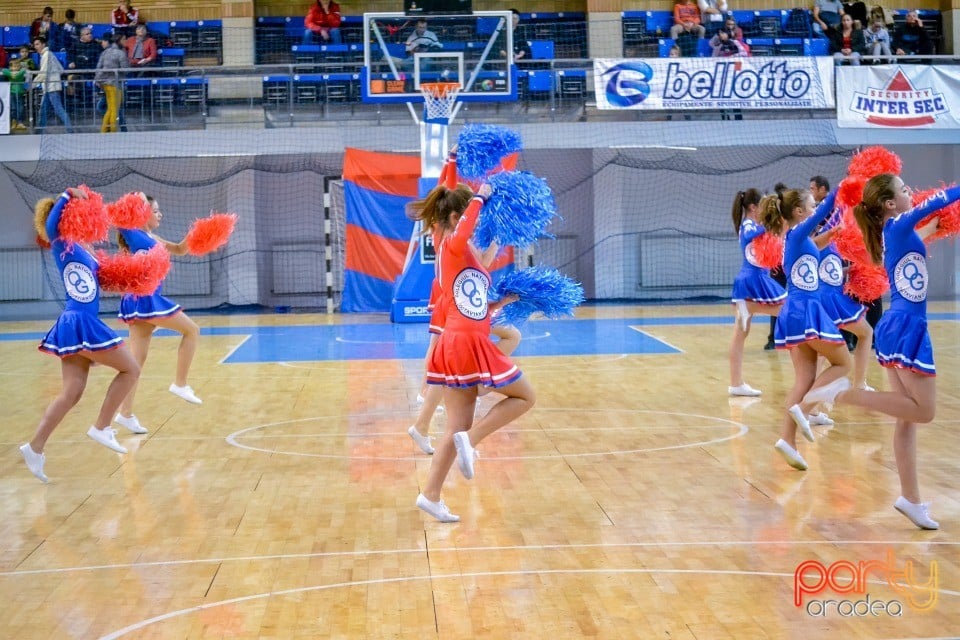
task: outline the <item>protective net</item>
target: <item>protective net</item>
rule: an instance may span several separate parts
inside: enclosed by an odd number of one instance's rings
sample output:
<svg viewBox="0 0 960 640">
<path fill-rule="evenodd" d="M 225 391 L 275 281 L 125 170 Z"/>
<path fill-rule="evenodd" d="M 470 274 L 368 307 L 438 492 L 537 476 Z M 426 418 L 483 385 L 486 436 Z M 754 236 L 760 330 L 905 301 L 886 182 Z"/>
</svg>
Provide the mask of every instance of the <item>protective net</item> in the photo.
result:
<svg viewBox="0 0 960 640">
<path fill-rule="evenodd" d="M 663 301 L 726 297 L 741 262 L 729 211 L 735 192 L 752 186 L 768 192 L 781 180 L 792 187 L 806 187 L 813 175 L 825 175 L 832 183 L 842 178 L 851 150 L 835 146 L 680 147 L 535 149 L 527 147 L 518 167 L 545 178 L 552 187 L 562 217 L 549 229 L 556 237 L 539 241 L 530 254 L 518 253 L 518 260 L 553 266 L 583 283 L 589 299 Z M 71 185 L 86 184 L 111 199 L 131 190 L 142 190 L 157 198 L 165 217 L 157 233 L 170 240 L 180 241 L 193 219 L 215 211 L 237 212 L 241 219 L 228 246 L 204 258 L 176 258 L 164 291 L 189 308 L 209 308 L 224 305 L 256 305 L 269 308 L 339 309 L 344 283 L 346 228 L 343 185 L 338 179 L 344 162 L 342 153 L 105 160 L 57 160 L 28 165 L 4 165 L 20 196 L 26 226 L 33 201 Z M 45 251 L 47 289 L 44 300 L 62 300 L 59 276 Z M 107 298 L 105 311 L 116 301 Z"/>
</svg>

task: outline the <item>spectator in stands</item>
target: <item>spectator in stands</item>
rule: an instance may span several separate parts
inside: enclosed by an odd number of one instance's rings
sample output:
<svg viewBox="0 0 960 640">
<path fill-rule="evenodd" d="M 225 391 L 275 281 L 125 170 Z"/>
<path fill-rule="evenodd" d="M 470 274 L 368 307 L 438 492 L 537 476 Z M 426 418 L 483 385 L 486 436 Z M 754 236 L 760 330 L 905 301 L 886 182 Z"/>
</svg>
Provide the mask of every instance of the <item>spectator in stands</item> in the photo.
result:
<svg viewBox="0 0 960 640">
<path fill-rule="evenodd" d="M 119 125 L 119 112 L 122 101 L 122 83 L 123 79 L 121 69 L 130 68 L 130 62 L 126 53 L 120 49 L 120 44 L 124 36 L 119 33 L 113 33 L 108 43 L 105 38 L 103 51 L 99 58 L 95 82 L 104 92 L 106 103 L 106 107 L 101 126 L 101 133 L 117 132 Z M 144 25 L 139 25 L 138 29 L 145 29 Z"/>
<path fill-rule="evenodd" d="M 844 13 L 843 4 L 838 0 L 816 0 L 812 12 L 814 31 L 821 35 L 825 35 L 828 27 L 839 28 L 841 21 L 841 17 Z"/>
<path fill-rule="evenodd" d="M 682 52 L 680 47 L 675 44 L 669 49 L 668 55 L 669 58 L 682 58 Z"/>
<path fill-rule="evenodd" d="M 931 55 L 935 52 L 930 38 L 922 26 L 917 10 L 910 10 L 906 15 L 906 22 L 894 30 L 892 45 L 894 53 L 898 55 Z"/>
<path fill-rule="evenodd" d="M 124 1 L 120 1 L 116 9 L 113 10 L 111 23 L 113 27 L 114 32 L 119 32 L 129 36 L 134 34 L 134 31 L 139 21 L 139 13 L 135 8 Z"/>
<path fill-rule="evenodd" d="M 302 44 L 342 44 L 340 28 L 342 20 L 339 4 L 330 0 L 315 0 L 305 18 L 305 28 Z"/>
<path fill-rule="evenodd" d="M 726 0 L 698 0 L 698 6 L 700 11 L 701 17 L 705 27 L 707 35 L 714 35 L 723 27 L 725 14 L 727 13 L 728 6 Z"/>
<path fill-rule="evenodd" d="M 745 56 L 749 55 L 749 49 L 743 41 L 743 34 L 742 30 L 736 23 L 734 18 L 731 16 L 725 20 L 723 28 L 712 37 L 709 43 L 713 51 L 713 57 Z"/>
<path fill-rule="evenodd" d="M 71 57 L 79 40 L 80 25 L 75 21 L 75 12 L 72 8 L 65 11 L 65 20 L 60 26 L 60 44 L 63 50 L 67 52 L 69 58 Z"/>
<path fill-rule="evenodd" d="M 405 43 L 405 50 L 408 56 L 412 56 L 416 53 L 435 51 L 443 47 L 435 33 L 427 29 L 427 20 L 423 18 L 418 19 L 414 30 L 407 39 Z"/>
<path fill-rule="evenodd" d="M 48 6 L 43 8 L 42 15 L 34 20 L 31 25 L 30 34 L 30 42 L 33 43 L 38 36 L 43 36 L 48 46 L 54 50 L 58 49 L 60 41 L 59 26 L 53 21 L 53 9 Z"/>
<path fill-rule="evenodd" d="M 74 50 L 72 57 L 68 56 L 68 69 L 95 69 L 102 50 L 101 42 L 93 39 L 92 31 L 92 27 L 88 26 L 84 26 L 80 29 L 79 36 L 79 40 Z"/>
<path fill-rule="evenodd" d="M 26 130 L 26 97 L 25 78 L 26 72 L 21 63 L 21 59 L 12 59 L 9 64 L 9 68 L 2 69 L 2 77 L 10 83 L 11 132 Z"/>
<path fill-rule="evenodd" d="M 843 15 L 841 21 L 840 28 L 836 28 L 831 25 L 824 32 L 830 42 L 829 52 L 834 58 L 836 65 L 840 65 L 847 62 L 854 66 L 859 66 L 861 62 L 861 57 L 866 48 L 863 31 L 855 26 L 852 17 L 848 15 Z"/>
<path fill-rule="evenodd" d="M 36 71 L 38 68 L 34 61 L 30 51 L 30 47 L 24 45 L 19 48 L 19 58 L 24 69 L 28 71 Z"/>
<path fill-rule="evenodd" d="M 516 8 L 512 8 L 511 30 L 513 35 L 513 49 L 514 53 L 513 58 L 514 62 L 527 61 L 532 58 L 532 52 L 529 42 L 525 39 L 525 35 L 518 28 L 520 20 L 520 13 Z M 501 57 L 507 57 L 507 51 L 501 50 Z"/>
<path fill-rule="evenodd" d="M 5 69 L 8 65 L 8 58 L 6 50 L 3 46 L 0 46 L 0 69 Z"/>
<path fill-rule="evenodd" d="M 138 24 L 135 30 L 135 37 L 130 38 L 126 38 L 125 46 L 130 65 L 133 68 L 153 66 L 157 60 L 157 47 L 156 42 L 153 38 L 149 37 L 146 24 Z"/>
<path fill-rule="evenodd" d="M 869 28 L 864 32 L 865 44 L 866 48 L 865 53 L 871 56 L 884 56 L 888 58 L 891 56 L 891 41 L 890 36 L 881 18 L 875 18 L 871 23 Z M 876 60 L 875 62 L 883 62 L 883 60 Z"/>
<path fill-rule="evenodd" d="M 700 11 L 697 5 L 691 0 L 676 0 L 673 10 L 674 24 L 671 28 L 670 33 L 672 39 L 678 40 L 681 34 L 691 34 L 695 35 L 699 38 L 705 38 L 705 29 L 702 25 Z"/>
<path fill-rule="evenodd" d="M 52 107 L 56 115 L 63 123 L 68 133 L 72 133 L 72 126 L 69 116 L 64 108 L 61 97 L 62 91 L 62 77 L 63 67 L 48 46 L 45 37 L 39 36 L 33 40 L 34 49 L 42 57 L 38 74 L 34 77 L 33 82 L 42 87 L 43 95 L 39 109 L 38 128 L 42 134 L 46 126 L 48 108 Z"/>
</svg>

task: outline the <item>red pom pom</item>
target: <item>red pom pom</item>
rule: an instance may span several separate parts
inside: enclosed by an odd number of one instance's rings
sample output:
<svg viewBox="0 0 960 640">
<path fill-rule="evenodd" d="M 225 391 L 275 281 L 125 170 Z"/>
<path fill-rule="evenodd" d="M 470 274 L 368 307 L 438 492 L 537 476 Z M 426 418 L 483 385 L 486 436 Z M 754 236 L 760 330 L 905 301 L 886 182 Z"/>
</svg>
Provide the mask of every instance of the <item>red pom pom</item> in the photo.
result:
<svg viewBox="0 0 960 640">
<path fill-rule="evenodd" d="M 80 185 L 79 189 L 86 194 L 87 198 L 72 197 L 64 208 L 58 227 L 59 233 L 62 239 L 71 243 L 88 243 L 99 242 L 107 239 L 109 227 L 109 223 L 101 194 L 92 191 L 84 185 Z"/>
<path fill-rule="evenodd" d="M 916 227 L 922 227 L 935 217 L 939 217 L 938 230 L 924 240 L 928 244 L 940 239 L 960 235 L 960 202 L 954 202 L 930 214 L 918 223 Z M 913 191 L 912 196 L 912 202 L 914 206 L 918 206 L 930 197 L 947 188 L 947 184 L 940 187 L 927 189 L 922 191 Z"/>
<path fill-rule="evenodd" d="M 236 214 L 228 213 L 215 213 L 205 218 L 195 220 L 187 234 L 185 240 L 188 250 L 193 255 L 198 256 L 215 251 L 226 243 L 233 231 L 237 218 Z"/>
<path fill-rule="evenodd" d="M 881 146 L 867 147 L 854 156 L 849 163 L 848 174 L 852 176 L 861 176 L 868 179 L 881 174 L 890 174 L 899 175 L 902 168 L 902 162 L 897 155 Z"/>
<path fill-rule="evenodd" d="M 852 264 L 848 270 L 847 279 L 844 289 L 847 294 L 865 303 L 869 303 L 881 297 L 889 288 L 889 282 L 884 268 L 878 265 Z"/>
<path fill-rule="evenodd" d="M 853 263 L 865 265 L 872 265 L 872 259 L 866 247 L 861 230 L 854 217 L 851 209 L 845 207 L 843 211 L 842 220 L 833 236 L 832 240 L 839 254 L 845 259 Z"/>
<path fill-rule="evenodd" d="M 751 242 L 756 263 L 763 268 L 770 269 L 776 268 L 782 264 L 784 247 L 784 243 L 781 237 L 766 231 Z"/>
<path fill-rule="evenodd" d="M 107 212 L 111 225 L 123 229 L 138 229 L 143 227 L 147 222 L 152 212 L 152 207 L 139 192 L 132 192 L 124 195 L 114 202 L 107 205 Z"/>
<path fill-rule="evenodd" d="M 842 180 L 838 188 L 836 200 L 836 204 L 845 208 L 851 209 L 857 205 L 862 201 L 863 194 L 863 190 L 868 178 L 861 176 L 850 175 Z"/>
<path fill-rule="evenodd" d="M 143 251 L 132 254 L 125 252 L 113 254 L 108 254 L 102 251 L 97 252 L 99 267 L 98 279 L 104 290 L 143 296 L 151 295 L 165 278 L 171 266 L 169 253 L 162 245 L 158 244 L 148 251 Z"/>
</svg>

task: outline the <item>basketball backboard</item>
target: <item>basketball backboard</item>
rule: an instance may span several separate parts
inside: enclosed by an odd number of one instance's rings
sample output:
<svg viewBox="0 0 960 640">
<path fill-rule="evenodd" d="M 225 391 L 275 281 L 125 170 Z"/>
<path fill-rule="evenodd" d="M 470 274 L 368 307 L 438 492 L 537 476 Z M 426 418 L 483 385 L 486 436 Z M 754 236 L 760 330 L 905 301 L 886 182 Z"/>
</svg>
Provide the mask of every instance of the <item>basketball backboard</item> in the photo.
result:
<svg viewBox="0 0 960 640">
<path fill-rule="evenodd" d="M 511 11 L 479 11 L 463 15 L 433 15 L 411 16 L 401 13 L 364 13 L 364 64 L 361 77 L 361 94 L 363 101 L 376 103 L 423 102 L 419 82 L 457 82 L 461 88 L 458 101 L 516 101 L 517 87 L 512 57 L 513 47 Z"/>
</svg>

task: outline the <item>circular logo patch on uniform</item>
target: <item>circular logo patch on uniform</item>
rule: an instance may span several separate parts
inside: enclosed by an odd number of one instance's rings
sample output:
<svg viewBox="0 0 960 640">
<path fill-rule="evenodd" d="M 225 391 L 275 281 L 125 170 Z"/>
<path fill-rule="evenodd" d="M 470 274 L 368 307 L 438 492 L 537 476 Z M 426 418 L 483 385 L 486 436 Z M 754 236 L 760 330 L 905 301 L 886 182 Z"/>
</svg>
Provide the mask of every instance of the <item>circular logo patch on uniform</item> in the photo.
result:
<svg viewBox="0 0 960 640">
<path fill-rule="evenodd" d="M 489 286 L 489 279 L 487 275 L 475 268 L 466 268 L 458 274 L 454 282 L 453 291 L 453 299 L 458 310 L 465 316 L 474 320 L 482 320 L 487 316 L 487 297 Z"/>
<path fill-rule="evenodd" d="M 838 255 L 830 253 L 820 262 L 819 269 L 819 277 L 822 282 L 830 286 L 839 287 L 843 281 L 843 272 L 842 263 Z"/>
<path fill-rule="evenodd" d="M 93 301 L 97 297 L 98 287 L 96 279 L 90 268 L 83 264 L 78 262 L 70 262 L 65 267 L 63 271 L 63 279 L 66 291 L 69 297 L 81 303 L 88 303 Z"/>
<path fill-rule="evenodd" d="M 818 262 L 816 258 L 809 254 L 803 254 L 794 264 L 791 270 L 790 277 L 791 282 L 798 288 L 805 291 L 813 291 L 817 290 L 819 284 L 818 271 Z"/>
<path fill-rule="evenodd" d="M 927 278 L 928 274 L 924 256 L 916 252 L 910 252 L 900 259 L 894 270 L 894 282 L 896 290 L 906 299 L 912 302 L 921 302 L 925 300 L 927 288 Z"/>
</svg>

